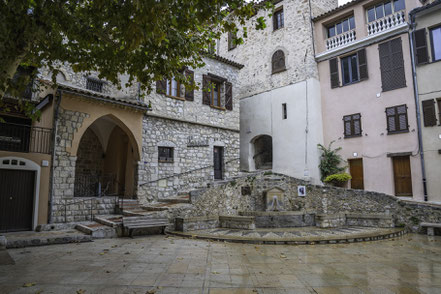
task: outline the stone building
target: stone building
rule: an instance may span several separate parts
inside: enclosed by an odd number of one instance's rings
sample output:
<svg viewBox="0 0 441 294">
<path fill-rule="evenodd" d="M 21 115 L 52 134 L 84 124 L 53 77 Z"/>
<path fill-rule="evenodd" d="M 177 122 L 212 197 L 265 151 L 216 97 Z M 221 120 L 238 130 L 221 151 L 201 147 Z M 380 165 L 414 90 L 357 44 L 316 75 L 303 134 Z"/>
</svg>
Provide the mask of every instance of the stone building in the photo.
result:
<svg viewBox="0 0 441 294">
<path fill-rule="evenodd" d="M 275 2 L 275 11 L 272 17 L 267 16 L 270 12 L 262 10 L 247 23 L 248 37 L 241 46 L 233 47 L 226 34 L 216 46 L 219 54 L 245 65 L 238 75 L 242 85 L 238 93 L 241 111 L 241 134 L 240 138 L 241 154 L 241 168 L 250 171 L 270 168 L 274 171 L 299 178 L 309 179 L 318 184 L 320 177 L 318 168 L 319 160 L 318 143 L 323 143 L 320 87 L 317 68 L 314 56 L 314 47 L 310 17 L 337 7 L 337 0 L 315 1 L 284 0 Z M 264 16 L 268 25 L 262 32 L 254 28 L 256 18 Z"/>
<path fill-rule="evenodd" d="M 418 122 L 415 115 L 416 111 L 408 32 L 408 12 L 421 4 L 414 0 L 377 1 L 364 0 L 353 1 L 314 18 L 315 41 L 322 100 L 322 109 L 324 140 L 325 145 L 335 142 L 333 148 L 341 147 L 340 155 L 348 162 L 348 170 L 352 176 L 349 188 L 364 189 L 419 200 L 423 200 L 424 196 L 419 144 L 418 139 Z"/>
<path fill-rule="evenodd" d="M 427 200 L 437 202 L 441 202 L 441 183 L 440 179 L 441 171 L 441 87 L 439 80 L 441 73 L 441 31 L 441 0 L 431 2 L 428 5 L 412 10 L 410 14 L 411 18 L 409 21 L 411 25 L 413 40 L 413 52 L 417 85 L 417 97 L 419 102 L 421 121 L 421 138 L 424 155 L 426 186 L 427 184 Z"/>
</svg>

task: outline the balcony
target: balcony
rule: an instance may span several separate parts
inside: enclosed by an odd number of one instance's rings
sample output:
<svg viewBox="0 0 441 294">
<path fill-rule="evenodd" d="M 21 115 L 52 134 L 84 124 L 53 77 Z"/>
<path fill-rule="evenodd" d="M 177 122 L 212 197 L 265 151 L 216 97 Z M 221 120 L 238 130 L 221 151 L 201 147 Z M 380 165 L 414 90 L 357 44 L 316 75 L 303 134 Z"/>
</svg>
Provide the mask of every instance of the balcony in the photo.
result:
<svg viewBox="0 0 441 294">
<path fill-rule="evenodd" d="M 367 24 L 367 30 L 368 36 L 370 36 L 384 32 L 388 31 L 396 27 L 403 26 L 401 25 L 406 24 L 405 14 L 405 10 L 402 10 L 371 22 Z"/>
<path fill-rule="evenodd" d="M 52 129 L 46 128 L 34 127 L 27 125 L 8 123 L 0 123 L 0 150 L 5 151 L 29 153 L 37 153 L 50 154 L 52 149 Z"/>
<path fill-rule="evenodd" d="M 356 40 L 356 34 L 355 29 L 348 31 L 330 38 L 326 39 L 326 50 L 329 50 L 337 48 L 353 42 Z"/>
</svg>

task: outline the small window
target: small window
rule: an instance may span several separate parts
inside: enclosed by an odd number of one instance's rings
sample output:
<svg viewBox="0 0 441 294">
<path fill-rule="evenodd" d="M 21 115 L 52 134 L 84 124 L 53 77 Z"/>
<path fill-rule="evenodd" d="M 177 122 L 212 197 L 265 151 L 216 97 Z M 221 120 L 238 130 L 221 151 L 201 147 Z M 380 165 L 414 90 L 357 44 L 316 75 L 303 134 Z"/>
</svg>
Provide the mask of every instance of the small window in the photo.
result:
<svg viewBox="0 0 441 294">
<path fill-rule="evenodd" d="M 355 137 L 360 136 L 362 135 L 361 122 L 361 115 L 362 114 L 358 113 L 356 114 L 348 115 L 343 117 L 344 127 L 344 137 L 347 138 Z"/>
<path fill-rule="evenodd" d="M 173 147 L 158 147 L 158 161 L 161 162 L 165 162 L 172 163 L 174 160 L 173 154 L 174 152 Z"/>
<path fill-rule="evenodd" d="M 211 100 L 212 104 L 210 105 L 217 107 L 221 107 L 221 84 L 217 82 L 213 81 L 212 80 L 211 95 Z"/>
<path fill-rule="evenodd" d="M 236 48 L 236 41 L 235 43 L 236 37 L 237 39 L 236 33 L 230 32 L 228 34 L 228 50 L 232 50 Z"/>
<path fill-rule="evenodd" d="M 434 61 L 441 60 L 441 26 L 429 30 L 431 31 L 430 32 L 430 33 L 432 52 L 432 61 Z"/>
<path fill-rule="evenodd" d="M 166 89 L 166 95 L 176 97 L 181 97 L 181 92 L 180 88 L 181 86 L 179 80 L 178 82 L 175 78 L 171 78 L 173 79 L 167 80 Z"/>
<path fill-rule="evenodd" d="M 273 29 L 274 31 L 284 27 L 284 16 L 283 7 L 281 7 L 281 8 L 274 12 L 273 17 L 273 21 L 274 27 Z"/>
<path fill-rule="evenodd" d="M 286 69 L 285 62 L 285 56 L 283 51 L 282 50 L 278 50 L 273 54 L 272 59 L 272 74 L 283 71 Z"/>
<path fill-rule="evenodd" d="M 328 27 L 328 38 L 330 38 L 348 31 L 355 29 L 355 21 L 354 16 L 350 16 L 352 17 L 346 18 Z"/>
<path fill-rule="evenodd" d="M 400 133 L 404 132 L 408 132 L 409 127 L 408 125 L 407 110 L 407 106 L 405 105 L 399 105 L 401 106 L 397 106 L 386 108 L 387 126 L 388 134 Z"/>
<path fill-rule="evenodd" d="M 103 87 L 104 82 L 96 79 L 91 78 L 87 78 L 86 87 L 87 89 L 93 91 L 102 93 Z"/>
<path fill-rule="evenodd" d="M 441 124 L 441 98 L 439 99 L 437 99 L 438 110 L 439 124 L 440 126 Z"/>
<path fill-rule="evenodd" d="M 282 105 L 282 119 L 287 119 L 287 105 L 288 104 L 284 103 Z"/>
<path fill-rule="evenodd" d="M 341 59 L 341 65 L 343 85 L 345 85 L 353 83 L 359 81 L 358 65 L 358 61 L 357 54 L 355 54 L 342 58 Z"/>
</svg>

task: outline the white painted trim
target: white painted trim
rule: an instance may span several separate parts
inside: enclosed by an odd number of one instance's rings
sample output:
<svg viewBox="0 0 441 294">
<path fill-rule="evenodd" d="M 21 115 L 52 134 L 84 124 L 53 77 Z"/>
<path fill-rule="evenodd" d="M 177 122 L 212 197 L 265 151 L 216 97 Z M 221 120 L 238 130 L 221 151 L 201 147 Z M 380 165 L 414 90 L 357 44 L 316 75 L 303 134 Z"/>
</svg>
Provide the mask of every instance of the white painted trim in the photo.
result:
<svg viewBox="0 0 441 294">
<path fill-rule="evenodd" d="M 33 202 L 34 209 L 32 227 L 34 231 L 38 223 L 38 215 L 39 201 L 40 181 L 41 167 L 37 164 L 31 160 L 19 157 L 0 157 L 0 169 L 20 170 L 24 170 L 35 171 L 35 176 L 34 199 L 34 204 Z M 13 159 L 17 161 L 17 165 L 11 165 Z M 9 160 L 9 164 L 2 163 L 6 160 Z M 20 166 L 20 162 L 25 164 Z"/>
<path fill-rule="evenodd" d="M 408 23 L 404 21 L 404 23 L 389 30 L 383 31 L 383 32 L 371 35 L 363 39 L 359 40 L 353 42 L 340 47 L 335 48 L 331 50 L 324 51 L 324 52 L 316 55 L 315 57 L 317 62 L 323 61 L 327 59 L 332 58 L 337 56 L 357 49 L 385 39 L 399 33 L 403 33 L 408 31 Z"/>
</svg>

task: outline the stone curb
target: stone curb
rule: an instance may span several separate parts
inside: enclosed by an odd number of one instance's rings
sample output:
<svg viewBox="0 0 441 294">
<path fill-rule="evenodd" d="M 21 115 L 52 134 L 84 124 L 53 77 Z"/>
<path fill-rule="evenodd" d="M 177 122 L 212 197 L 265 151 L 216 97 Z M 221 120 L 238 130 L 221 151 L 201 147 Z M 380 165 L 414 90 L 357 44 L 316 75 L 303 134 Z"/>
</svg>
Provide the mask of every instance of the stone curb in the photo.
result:
<svg viewBox="0 0 441 294">
<path fill-rule="evenodd" d="M 60 244 L 76 243 L 87 242 L 92 242 L 92 237 L 88 235 L 80 235 L 78 236 L 61 237 L 49 238 L 43 238 L 25 239 L 13 240 L 7 241 L 6 248 L 21 248 L 35 246 L 40 246 Z"/>
<path fill-rule="evenodd" d="M 392 238 L 401 237 L 408 232 L 404 229 L 399 229 L 394 232 L 389 232 L 381 234 L 369 234 L 349 236 L 344 238 L 316 238 L 318 237 L 307 239 L 308 238 L 288 239 L 251 239 L 220 236 L 198 235 L 174 231 L 167 232 L 167 234 L 173 235 L 186 238 L 217 241 L 222 242 L 257 244 L 264 245 L 262 244 L 279 245 L 306 245 L 329 244 L 343 244 L 383 240 Z"/>
</svg>

